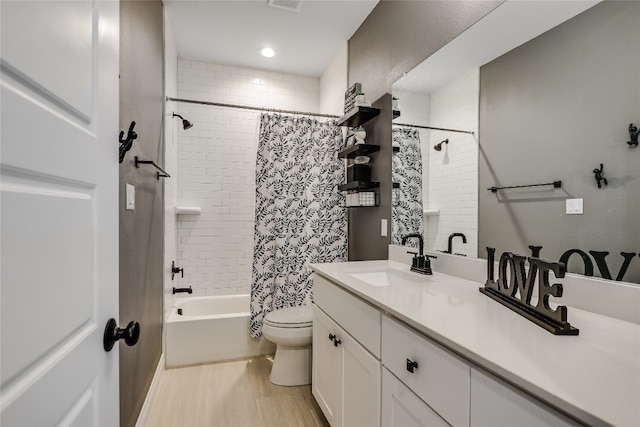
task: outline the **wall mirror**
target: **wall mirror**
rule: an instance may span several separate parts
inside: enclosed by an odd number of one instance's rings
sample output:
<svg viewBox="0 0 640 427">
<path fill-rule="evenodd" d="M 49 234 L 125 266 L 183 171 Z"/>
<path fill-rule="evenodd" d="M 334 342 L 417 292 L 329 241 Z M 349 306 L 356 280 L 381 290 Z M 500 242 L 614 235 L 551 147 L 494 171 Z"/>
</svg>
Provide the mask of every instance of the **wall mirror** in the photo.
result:
<svg viewBox="0 0 640 427">
<path fill-rule="evenodd" d="M 536 250 L 539 257 L 553 261 L 566 260 L 568 271 L 640 284 L 640 228 L 632 218 L 640 207 L 640 151 L 627 144 L 629 123 L 640 122 L 640 25 L 640 7 L 632 1 L 527 2 L 508 0 L 393 84 L 394 109 L 393 130 L 393 157 L 392 244 L 400 244 L 401 236 L 413 232 L 423 233 L 427 250 L 444 251 L 471 257 L 486 258 L 486 246 L 531 256 Z M 594 171 L 602 162 L 609 184 L 598 187 Z M 488 188 L 535 185 L 491 192 Z M 561 181 L 560 187 L 536 185 Z"/>
</svg>

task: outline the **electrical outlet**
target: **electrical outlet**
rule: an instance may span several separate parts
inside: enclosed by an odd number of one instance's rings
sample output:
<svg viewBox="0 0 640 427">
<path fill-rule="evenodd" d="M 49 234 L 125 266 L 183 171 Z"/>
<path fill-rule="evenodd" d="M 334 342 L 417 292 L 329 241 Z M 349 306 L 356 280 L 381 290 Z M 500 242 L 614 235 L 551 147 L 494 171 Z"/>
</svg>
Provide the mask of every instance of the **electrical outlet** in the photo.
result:
<svg viewBox="0 0 640 427">
<path fill-rule="evenodd" d="M 566 202 L 566 214 L 570 215 L 574 215 L 576 214 L 580 215 L 583 214 L 583 199 L 581 198 L 579 199 L 567 199 Z"/>
<path fill-rule="evenodd" d="M 134 186 L 130 184 L 126 184 L 126 210 L 134 210 L 135 208 L 135 186 Z"/>
<path fill-rule="evenodd" d="M 381 235 L 382 237 L 386 237 L 388 234 L 387 230 L 388 228 L 388 223 L 387 219 L 381 219 Z"/>
</svg>

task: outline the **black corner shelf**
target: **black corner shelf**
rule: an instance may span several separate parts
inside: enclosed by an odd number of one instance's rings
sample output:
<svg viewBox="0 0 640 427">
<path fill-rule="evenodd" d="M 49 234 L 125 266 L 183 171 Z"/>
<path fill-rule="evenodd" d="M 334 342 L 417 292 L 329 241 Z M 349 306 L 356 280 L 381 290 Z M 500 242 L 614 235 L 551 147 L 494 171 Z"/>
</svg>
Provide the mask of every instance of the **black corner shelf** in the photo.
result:
<svg viewBox="0 0 640 427">
<path fill-rule="evenodd" d="M 358 156 L 367 156 L 376 152 L 380 151 L 380 146 L 373 144 L 355 144 L 345 149 L 338 154 L 338 157 L 344 159 L 353 159 Z"/>
<path fill-rule="evenodd" d="M 401 114 L 400 110 L 392 110 L 392 120 L 397 118 L 401 116 Z"/>
<path fill-rule="evenodd" d="M 354 181 L 338 186 L 338 191 L 361 191 L 380 187 L 379 186 L 379 182 L 361 181 Z"/>
<path fill-rule="evenodd" d="M 400 183 L 398 182 L 393 182 L 392 184 L 392 188 L 394 188 L 395 189 L 400 188 Z"/>
<path fill-rule="evenodd" d="M 337 123 L 340 126 L 357 127 L 363 124 L 372 119 L 380 114 L 380 109 L 371 107 L 358 106 L 348 113 L 339 119 Z"/>
<path fill-rule="evenodd" d="M 393 152 L 396 153 L 400 151 L 400 147 L 398 146 L 393 146 L 392 149 Z"/>
</svg>

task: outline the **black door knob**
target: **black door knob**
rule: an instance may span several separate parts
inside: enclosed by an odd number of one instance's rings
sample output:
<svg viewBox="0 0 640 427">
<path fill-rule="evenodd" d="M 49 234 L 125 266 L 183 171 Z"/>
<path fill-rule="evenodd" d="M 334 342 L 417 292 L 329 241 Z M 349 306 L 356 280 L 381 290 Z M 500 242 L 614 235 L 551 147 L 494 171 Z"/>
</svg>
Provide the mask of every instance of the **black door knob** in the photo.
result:
<svg viewBox="0 0 640 427">
<path fill-rule="evenodd" d="M 118 328 L 116 320 L 112 318 L 110 318 L 106 325 L 103 338 L 103 345 L 106 352 L 110 351 L 118 340 L 123 339 L 128 346 L 132 346 L 137 343 L 140 335 L 140 326 L 138 322 L 132 321 L 124 328 Z"/>
<path fill-rule="evenodd" d="M 415 368 L 416 370 L 418 367 L 418 365 L 417 361 L 413 361 L 409 359 L 406 359 L 406 368 L 408 372 L 413 373 Z"/>
</svg>

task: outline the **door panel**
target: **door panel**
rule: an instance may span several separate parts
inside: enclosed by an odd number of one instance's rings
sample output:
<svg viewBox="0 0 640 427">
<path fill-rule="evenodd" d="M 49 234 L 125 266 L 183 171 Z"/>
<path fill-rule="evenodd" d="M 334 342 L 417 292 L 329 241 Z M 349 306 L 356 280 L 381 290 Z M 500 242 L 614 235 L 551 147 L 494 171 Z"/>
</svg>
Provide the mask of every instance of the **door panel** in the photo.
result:
<svg viewBox="0 0 640 427">
<path fill-rule="evenodd" d="M 118 351 L 106 353 L 102 346 L 103 328 L 110 317 L 118 318 L 118 93 L 119 4 L 114 1 L 55 1 L 4 1 L 0 3 L 2 49 L 0 53 L 2 112 L 1 116 L 0 189 L 1 274 L 0 349 L 0 425 L 118 425 Z"/>
<path fill-rule="evenodd" d="M 2 37 L 2 54 L 3 66 L 33 87 L 44 96 L 56 101 L 63 107 L 83 118 L 84 122 L 89 122 L 93 112 L 93 93 L 94 79 L 93 66 L 94 38 L 97 34 L 97 5 L 90 1 L 3 1 L 1 22 L 4 34 L 10 34 L 10 37 Z"/>
</svg>

